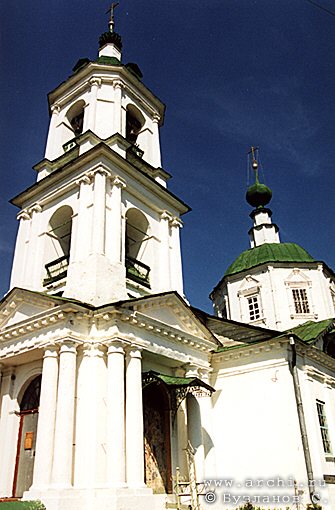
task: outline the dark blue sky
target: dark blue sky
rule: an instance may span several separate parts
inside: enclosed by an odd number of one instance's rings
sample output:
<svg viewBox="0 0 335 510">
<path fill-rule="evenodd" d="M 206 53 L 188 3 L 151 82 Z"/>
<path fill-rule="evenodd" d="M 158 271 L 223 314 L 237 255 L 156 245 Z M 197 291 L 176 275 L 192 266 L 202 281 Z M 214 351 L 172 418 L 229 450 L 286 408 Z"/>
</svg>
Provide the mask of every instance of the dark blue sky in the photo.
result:
<svg viewBox="0 0 335 510">
<path fill-rule="evenodd" d="M 122 0 L 116 12 L 116 30 L 123 36 L 123 62 L 137 62 L 144 75 L 143 81 L 167 106 L 165 125 L 161 130 L 163 167 L 173 175 L 169 188 L 194 209 L 185 216 L 182 237 L 185 288 L 188 299 L 196 306 L 211 310 L 207 296 L 234 258 L 249 246 L 247 232 L 251 225 L 250 210 L 244 199 L 247 183 L 247 151 L 251 145 L 260 145 L 265 181 L 273 189 L 273 220 L 279 225 L 282 242 L 297 242 L 315 257 L 335 268 L 334 238 L 335 234 L 334 214 L 335 106 L 335 18 L 313 6 L 305 0 Z M 1 259 L 0 294 L 7 292 L 16 228 L 16 208 L 7 203 L 9 199 L 35 181 L 35 174 L 31 167 L 43 158 L 46 135 L 49 121 L 46 94 L 66 78 L 79 57 L 96 58 L 99 34 L 107 29 L 107 2 L 82 0 L 45 0 L 2 2 L 0 3 L 1 32 L 0 37 L 1 80 L 0 99 L 1 124 L 0 149 L 1 194 L 0 253 Z M 335 11 L 334 0 L 322 0 L 322 5 Z"/>
</svg>

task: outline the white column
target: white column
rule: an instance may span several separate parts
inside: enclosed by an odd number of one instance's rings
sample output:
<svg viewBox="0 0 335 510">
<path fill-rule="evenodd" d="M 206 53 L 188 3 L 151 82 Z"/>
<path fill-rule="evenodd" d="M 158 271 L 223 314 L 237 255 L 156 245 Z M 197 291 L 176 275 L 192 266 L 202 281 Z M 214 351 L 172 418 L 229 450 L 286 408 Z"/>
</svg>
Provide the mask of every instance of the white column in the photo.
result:
<svg viewBox="0 0 335 510">
<path fill-rule="evenodd" d="M 152 143 L 152 159 L 151 163 L 154 167 L 158 168 L 161 167 L 161 155 L 160 146 L 159 127 L 159 123 L 160 119 L 159 115 L 154 115 L 153 120 L 153 125 L 152 123 L 153 128 Z"/>
<path fill-rule="evenodd" d="M 45 158 L 51 161 L 55 159 L 58 155 L 59 150 L 58 145 L 58 129 L 59 131 L 58 122 L 58 117 L 60 110 L 60 106 L 56 104 L 51 106 L 51 110 L 52 114 L 50 122 L 48 135 L 45 153 Z"/>
<path fill-rule="evenodd" d="M 166 291 L 171 289 L 171 282 L 172 280 L 170 255 L 169 240 L 170 235 L 169 232 L 169 222 L 171 219 L 171 215 L 166 211 L 162 211 L 160 215 L 160 251 L 159 262 L 160 266 L 159 269 L 160 287 L 159 291 Z"/>
<path fill-rule="evenodd" d="M 105 347 L 93 341 L 93 343 L 84 343 L 81 358 L 78 364 L 76 411 L 76 430 L 75 437 L 76 449 L 74 475 L 74 486 L 77 488 L 93 488 L 101 485 L 105 483 L 105 471 L 104 467 L 105 453 L 103 453 L 102 446 L 105 436 L 104 414 L 106 402 L 104 392 L 106 385 Z M 102 406 L 104 398 L 104 406 Z"/>
<path fill-rule="evenodd" d="M 88 114 L 88 121 L 85 129 L 89 129 L 93 132 L 95 132 L 96 122 L 96 116 L 97 98 L 98 90 L 101 85 L 101 79 L 96 77 L 94 77 L 89 82 L 91 86 L 90 99 L 90 104 Z"/>
<path fill-rule="evenodd" d="M 105 254 L 105 228 L 106 224 L 105 220 L 106 216 L 106 186 L 107 172 L 103 169 L 98 169 L 94 175 L 94 197 L 93 214 L 92 237 L 92 253 L 97 254 Z"/>
<path fill-rule="evenodd" d="M 141 351 L 136 347 L 132 347 L 127 354 L 126 377 L 126 447 L 127 465 L 126 469 L 127 473 L 127 483 L 129 487 L 144 487 L 144 439 L 142 389 L 141 358 Z"/>
<path fill-rule="evenodd" d="M 125 354 L 122 343 L 113 341 L 109 344 L 108 353 L 108 382 L 107 405 L 107 411 L 108 415 L 107 424 L 107 477 L 108 485 L 112 487 L 122 487 L 126 485 L 126 462 L 125 427 L 125 396 L 124 392 L 125 362 L 124 358 Z"/>
<path fill-rule="evenodd" d="M 109 245 L 110 245 L 110 260 L 114 263 L 121 263 L 122 251 L 122 189 L 126 188 L 126 183 L 122 179 L 116 176 L 111 181 L 112 185 L 111 200 L 111 214 L 110 212 L 111 221 L 109 230 L 109 234 L 111 237 Z"/>
<path fill-rule="evenodd" d="M 52 472 L 52 481 L 53 485 L 66 488 L 71 486 L 72 480 L 73 444 L 74 416 L 74 406 L 76 371 L 76 346 L 72 341 L 62 343 L 60 350 L 58 393 L 56 416 L 55 436 L 54 447 L 54 456 Z"/>
<path fill-rule="evenodd" d="M 180 234 L 180 228 L 182 227 L 182 223 L 179 218 L 175 217 L 170 221 L 171 233 L 171 263 L 170 270 L 172 282 L 172 289 L 177 291 L 183 297 L 183 283 L 182 262 L 181 257 Z"/>
<path fill-rule="evenodd" d="M 47 487 L 50 483 L 53 454 L 57 393 L 58 367 L 58 347 L 50 345 L 46 347 L 44 355 L 42 375 L 40 401 L 39 410 L 38 425 L 36 441 L 36 449 L 32 490 Z"/>
<path fill-rule="evenodd" d="M 122 130 L 122 95 L 123 83 L 120 81 L 114 81 L 113 85 L 114 87 L 114 133 L 118 133 L 124 136 L 125 138 L 125 129 L 123 133 Z"/>
</svg>

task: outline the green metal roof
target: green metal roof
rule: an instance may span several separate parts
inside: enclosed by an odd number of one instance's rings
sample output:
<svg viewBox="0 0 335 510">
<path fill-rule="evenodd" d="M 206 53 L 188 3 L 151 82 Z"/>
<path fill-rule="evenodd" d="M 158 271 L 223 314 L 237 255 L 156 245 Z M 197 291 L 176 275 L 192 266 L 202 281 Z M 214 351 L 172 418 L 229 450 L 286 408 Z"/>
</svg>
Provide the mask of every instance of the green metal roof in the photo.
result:
<svg viewBox="0 0 335 510">
<path fill-rule="evenodd" d="M 0 499 L 0 505 L 1 510 L 45 510 L 45 506 L 39 501 L 1 501 Z"/>
<path fill-rule="evenodd" d="M 297 336 L 298 338 L 307 343 L 311 343 L 317 340 L 324 335 L 329 332 L 333 327 L 334 323 L 334 319 L 328 319 L 317 322 L 309 321 L 290 329 L 284 333 L 287 335 L 291 333 Z"/>
<path fill-rule="evenodd" d="M 224 275 L 225 277 L 242 272 L 265 263 L 273 263 L 277 262 L 288 263 L 306 263 L 315 262 L 315 260 L 308 252 L 298 245 L 294 243 L 267 243 L 247 250 L 241 253 L 237 258 L 228 268 Z"/>
</svg>

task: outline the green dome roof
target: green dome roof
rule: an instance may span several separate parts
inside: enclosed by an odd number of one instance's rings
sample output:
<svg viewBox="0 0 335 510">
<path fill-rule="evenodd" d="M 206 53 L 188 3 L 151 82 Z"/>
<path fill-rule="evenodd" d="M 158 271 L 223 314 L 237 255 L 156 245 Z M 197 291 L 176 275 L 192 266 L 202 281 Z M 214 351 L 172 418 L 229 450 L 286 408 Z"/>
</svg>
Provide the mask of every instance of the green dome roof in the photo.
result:
<svg viewBox="0 0 335 510">
<path fill-rule="evenodd" d="M 277 262 L 288 263 L 308 263 L 316 261 L 307 251 L 295 243 L 266 243 L 254 248 L 249 249 L 241 253 L 233 263 L 228 268 L 224 275 L 225 277 L 242 272 L 265 263 Z"/>
</svg>

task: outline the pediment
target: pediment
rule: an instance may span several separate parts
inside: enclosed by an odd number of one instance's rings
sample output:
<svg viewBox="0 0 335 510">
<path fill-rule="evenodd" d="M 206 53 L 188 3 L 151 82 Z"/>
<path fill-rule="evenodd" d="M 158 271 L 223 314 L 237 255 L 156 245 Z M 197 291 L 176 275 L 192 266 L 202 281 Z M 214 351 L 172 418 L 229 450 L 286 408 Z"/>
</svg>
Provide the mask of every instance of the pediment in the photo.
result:
<svg viewBox="0 0 335 510">
<path fill-rule="evenodd" d="M 247 293 L 252 292 L 258 292 L 261 286 L 261 285 L 260 281 L 253 276 L 249 275 L 247 275 L 242 281 L 239 287 L 238 291 L 238 295 L 244 295 L 247 291 Z"/>
<path fill-rule="evenodd" d="M 166 295 L 158 295 L 123 304 L 123 306 L 138 312 L 146 316 L 172 328 L 178 329 L 182 332 L 207 340 L 215 341 L 217 343 L 215 338 L 205 325 L 198 319 L 187 304 L 176 293 L 170 293 Z"/>
<path fill-rule="evenodd" d="M 286 286 L 287 285 L 298 284 L 307 284 L 311 282 L 310 278 L 301 270 L 297 268 L 296 268 L 289 274 L 285 281 Z"/>
<path fill-rule="evenodd" d="M 40 314 L 56 306 L 56 303 L 50 298 L 41 294 L 21 289 L 13 289 L 2 301 L 0 304 L 0 329 L 15 325 Z"/>
</svg>

